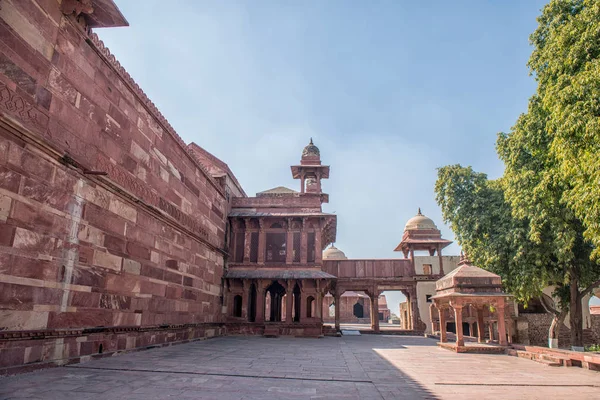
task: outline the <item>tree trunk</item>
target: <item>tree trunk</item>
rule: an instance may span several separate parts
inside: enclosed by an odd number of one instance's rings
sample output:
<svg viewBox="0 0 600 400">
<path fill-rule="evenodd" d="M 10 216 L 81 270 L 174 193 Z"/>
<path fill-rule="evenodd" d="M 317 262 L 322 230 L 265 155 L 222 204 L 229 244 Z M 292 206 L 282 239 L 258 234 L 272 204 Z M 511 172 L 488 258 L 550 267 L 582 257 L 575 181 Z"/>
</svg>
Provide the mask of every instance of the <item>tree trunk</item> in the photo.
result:
<svg viewBox="0 0 600 400">
<path fill-rule="evenodd" d="M 579 298 L 578 277 L 574 268 L 572 268 L 570 272 L 570 320 L 571 346 L 579 347 L 583 347 L 583 312 L 581 302 Z"/>
<path fill-rule="evenodd" d="M 558 343 L 560 331 L 566 317 L 566 311 L 557 312 L 553 313 L 553 319 L 549 329 L 549 347 L 554 348 L 558 348 Z"/>
</svg>

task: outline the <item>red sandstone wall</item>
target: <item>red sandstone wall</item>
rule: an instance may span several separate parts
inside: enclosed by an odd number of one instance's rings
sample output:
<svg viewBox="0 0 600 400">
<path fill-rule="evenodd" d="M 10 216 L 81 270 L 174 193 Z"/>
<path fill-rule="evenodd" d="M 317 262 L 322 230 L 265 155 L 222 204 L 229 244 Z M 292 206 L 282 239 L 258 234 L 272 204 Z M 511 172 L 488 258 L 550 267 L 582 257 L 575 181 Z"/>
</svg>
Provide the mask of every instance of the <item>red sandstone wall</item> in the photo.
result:
<svg viewBox="0 0 600 400">
<path fill-rule="evenodd" d="M 95 38 L 89 38 L 68 18 L 62 14 L 56 1 L 2 1 L 0 14 L 0 331 L 41 330 L 118 326 L 157 326 L 163 324 L 195 324 L 219 321 L 226 204 L 224 193 L 187 150 L 184 144 L 152 104 Z M 11 360 L 0 339 L 0 367 L 39 360 L 23 358 L 26 347 L 36 347 L 31 343 L 10 350 Z M 83 354 L 80 342 L 59 357 Z M 106 176 L 83 174 L 83 169 L 107 172 Z M 75 163 L 61 157 L 67 152 Z"/>
</svg>

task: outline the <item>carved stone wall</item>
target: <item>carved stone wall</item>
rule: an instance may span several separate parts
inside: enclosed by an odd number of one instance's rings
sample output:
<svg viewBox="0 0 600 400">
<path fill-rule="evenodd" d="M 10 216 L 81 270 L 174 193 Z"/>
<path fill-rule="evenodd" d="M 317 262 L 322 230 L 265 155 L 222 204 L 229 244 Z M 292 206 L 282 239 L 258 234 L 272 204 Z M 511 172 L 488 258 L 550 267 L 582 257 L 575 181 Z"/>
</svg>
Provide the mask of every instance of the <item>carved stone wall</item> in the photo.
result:
<svg viewBox="0 0 600 400">
<path fill-rule="evenodd" d="M 66 351 L 61 330 L 101 328 L 92 337 L 98 345 L 110 327 L 164 330 L 166 340 L 176 340 L 180 336 L 167 334 L 177 325 L 193 326 L 193 337 L 202 336 L 202 325 L 221 321 L 221 279 L 223 275 L 227 201 L 223 189 L 205 170 L 175 131 L 94 34 L 88 36 L 80 24 L 61 12 L 59 2 L 3 1 L 0 10 L 0 332 L 0 369 L 25 363 L 58 362 L 90 353 L 81 340 L 71 340 Z M 7 333 L 34 330 L 36 334 L 15 333 L 13 341 Z M 105 343 L 104 348 L 122 349 Z M 151 337 L 139 332 L 138 337 Z"/>
</svg>

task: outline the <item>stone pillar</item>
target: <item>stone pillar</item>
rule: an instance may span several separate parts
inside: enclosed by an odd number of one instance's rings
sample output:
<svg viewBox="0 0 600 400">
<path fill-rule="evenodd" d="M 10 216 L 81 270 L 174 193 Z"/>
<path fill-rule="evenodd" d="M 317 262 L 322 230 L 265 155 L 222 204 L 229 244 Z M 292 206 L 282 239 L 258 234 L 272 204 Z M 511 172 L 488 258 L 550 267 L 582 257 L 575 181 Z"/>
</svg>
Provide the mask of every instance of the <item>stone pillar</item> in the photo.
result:
<svg viewBox="0 0 600 400">
<path fill-rule="evenodd" d="M 256 302 L 256 317 L 255 321 L 258 323 L 265 323 L 265 287 L 264 283 L 259 279 L 256 284 L 257 295 Z"/>
<path fill-rule="evenodd" d="M 484 343 L 485 341 L 484 320 L 484 308 L 482 307 L 478 307 L 477 310 L 477 316 L 478 338 L 478 343 Z"/>
<path fill-rule="evenodd" d="M 304 173 L 301 177 L 301 193 L 305 193 L 305 178 Z"/>
<path fill-rule="evenodd" d="M 371 295 L 371 327 L 374 332 L 378 333 L 380 332 L 379 319 L 378 304 L 379 306 L 378 299 L 379 295 L 378 292 L 372 292 Z"/>
<path fill-rule="evenodd" d="M 416 290 L 416 287 L 410 291 L 410 295 L 409 299 L 410 303 L 411 323 L 411 329 L 418 330 L 425 329 L 424 323 L 421 321 L 418 306 L 418 302 Z"/>
<path fill-rule="evenodd" d="M 244 242 L 244 246 L 243 263 L 249 263 L 250 259 L 251 240 L 250 223 L 250 218 L 245 218 L 244 221 L 245 221 Z"/>
<path fill-rule="evenodd" d="M 315 174 L 317 179 L 317 189 L 318 193 L 322 193 L 321 180 L 321 173 L 317 171 Z"/>
<path fill-rule="evenodd" d="M 323 301 L 324 295 L 322 291 L 318 291 L 317 294 L 315 308 L 315 317 L 319 319 L 322 323 L 323 319 L 323 313 L 322 315 L 323 307 Z"/>
<path fill-rule="evenodd" d="M 340 305 L 341 299 L 341 293 L 340 295 L 337 291 L 334 295 L 334 299 L 335 307 L 334 305 L 335 311 L 335 327 L 336 331 L 340 331 L 340 319 L 341 303 Z"/>
<path fill-rule="evenodd" d="M 497 306 L 498 324 L 498 328 L 499 344 L 503 346 L 507 345 L 506 329 L 505 320 L 505 313 L 504 304 Z"/>
<path fill-rule="evenodd" d="M 300 261 L 303 265 L 307 263 L 307 233 L 306 226 L 307 222 L 306 218 L 303 218 L 302 221 L 301 236 L 300 257 Z"/>
<path fill-rule="evenodd" d="M 437 331 L 436 326 L 435 319 L 434 321 L 435 309 L 435 305 L 432 303 L 431 303 L 429 308 L 431 325 L 431 332 L 433 335 Z"/>
<path fill-rule="evenodd" d="M 441 308 L 438 308 L 439 319 L 440 329 L 440 342 L 447 342 L 446 321 L 445 309 Z"/>
<path fill-rule="evenodd" d="M 265 260 L 266 244 L 266 233 L 264 227 L 264 222 L 261 220 L 259 220 L 260 227 L 259 231 L 258 250 L 258 257 L 257 259 L 259 264 L 264 264 Z"/>
<path fill-rule="evenodd" d="M 292 220 L 291 218 L 287 218 L 287 222 L 286 249 L 286 264 L 292 264 L 293 262 L 293 237 L 292 224 Z"/>
<path fill-rule="evenodd" d="M 320 264 L 322 261 L 322 246 L 321 242 L 322 242 L 321 222 L 320 220 L 317 228 L 315 232 L 315 263 Z"/>
<path fill-rule="evenodd" d="M 286 299 L 286 322 L 287 324 L 291 324 L 293 320 L 292 316 L 293 302 L 293 290 L 295 285 L 295 281 L 293 280 L 288 280 L 287 284 Z"/>
<path fill-rule="evenodd" d="M 300 296 L 300 317 L 299 322 L 303 323 L 307 322 L 307 313 L 306 302 L 307 296 L 303 289 L 301 289 Z"/>
<path fill-rule="evenodd" d="M 439 262 L 440 274 L 442 276 L 446 275 L 445 274 L 443 266 L 443 260 L 441 246 L 438 246 L 438 250 L 437 248 Z"/>
<path fill-rule="evenodd" d="M 489 320 L 491 321 L 488 321 L 488 328 L 489 340 L 492 341 L 494 340 L 494 336 L 493 321 Z"/>
<path fill-rule="evenodd" d="M 243 286 L 242 301 L 242 318 L 244 318 L 244 320 L 248 321 L 248 303 L 250 288 L 251 282 L 247 280 L 243 280 L 242 282 Z"/>
<path fill-rule="evenodd" d="M 463 322 L 462 313 L 463 308 L 462 305 L 454 305 L 451 307 L 453 307 L 455 314 L 456 336 L 456 345 L 459 346 L 464 346 L 464 340 L 462 322 Z"/>
</svg>

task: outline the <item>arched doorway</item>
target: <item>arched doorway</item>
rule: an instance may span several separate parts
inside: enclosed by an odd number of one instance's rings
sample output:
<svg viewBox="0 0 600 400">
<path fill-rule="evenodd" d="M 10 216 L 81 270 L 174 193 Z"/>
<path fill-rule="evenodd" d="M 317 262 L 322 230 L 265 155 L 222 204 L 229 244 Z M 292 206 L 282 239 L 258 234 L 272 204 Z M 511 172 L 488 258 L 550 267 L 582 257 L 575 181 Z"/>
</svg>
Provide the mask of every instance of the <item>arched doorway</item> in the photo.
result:
<svg viewBox="0 0 600 400">
<path fill-rule="evenodd" d="M 240 295 L 236 295 L 233 300 L 233 316 L 236 317 L 242 317 L 242 296 Z"/>
<path fill-rule="evenodd" d="M 270 316 L 269 321 L 274 322 L 281 322 L 282 318 L 282 299 L 286 292 L 284 287 L 277 281 L 273 281 L 273 283 L 268 287 L 266 292 L 270 295 Z"/>
<path fill-rule="evenodd" d="M 364 318 L 364 305 L 357 301 L 358 302 L 354 304 L 353 309 L 353 315 L 358 318 Z"/>
</svg>

